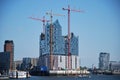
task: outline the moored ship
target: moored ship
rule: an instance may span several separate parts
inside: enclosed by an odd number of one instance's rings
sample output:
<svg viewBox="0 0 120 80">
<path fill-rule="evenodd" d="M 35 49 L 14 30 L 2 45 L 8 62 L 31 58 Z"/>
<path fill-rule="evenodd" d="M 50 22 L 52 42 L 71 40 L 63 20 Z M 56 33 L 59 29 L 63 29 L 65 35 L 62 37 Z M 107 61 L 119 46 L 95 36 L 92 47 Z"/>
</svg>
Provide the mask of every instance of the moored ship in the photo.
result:
<svg viewBox="0 0 120 80">
<path fill-rule="evenodd" d="M 22 78 L 29 78 L 30 76 L 29 72 L 23 71 L 19 71 L 13 70 L 15 71 L 11 71 L 9 74 L 9 78 L 15 79 Z"/>
</svg>

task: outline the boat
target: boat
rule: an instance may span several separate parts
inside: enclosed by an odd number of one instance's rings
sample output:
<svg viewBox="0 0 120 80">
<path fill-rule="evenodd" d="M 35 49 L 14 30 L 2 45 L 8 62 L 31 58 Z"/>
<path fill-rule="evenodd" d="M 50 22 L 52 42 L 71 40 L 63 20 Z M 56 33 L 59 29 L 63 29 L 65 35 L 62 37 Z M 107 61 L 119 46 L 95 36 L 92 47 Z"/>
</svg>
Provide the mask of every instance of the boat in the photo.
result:
<svg viewBox="0 0 120 80">
<path fill-rule="evenodd" d="M 120 75 L 120 70 L 116 70 L 112 71 L 112 74 L 115 75 Z"/>
<path fill-rule="evenodd" d="M 7 75 L 0 75 L 0 80 L 8 80 L 9 78 L 9 76 Z"/>
<path fill-rule="evenodd" d="M 9 74 L 9 78 L 12 79 L 27 78 L 31 77 L 29 73 L 30 72 L 22 71 L 18 71 L 14 70 L 15 71 L 11 71 Z"/>
</svg>

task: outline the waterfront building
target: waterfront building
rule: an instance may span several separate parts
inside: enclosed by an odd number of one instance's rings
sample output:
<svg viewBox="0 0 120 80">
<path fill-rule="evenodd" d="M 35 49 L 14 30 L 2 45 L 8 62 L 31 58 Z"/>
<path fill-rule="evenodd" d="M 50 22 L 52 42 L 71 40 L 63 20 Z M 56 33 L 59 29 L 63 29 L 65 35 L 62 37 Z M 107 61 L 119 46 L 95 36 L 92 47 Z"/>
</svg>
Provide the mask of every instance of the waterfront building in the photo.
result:
<svg viewBox="0 0 120 80">
<path fill-rule="evenodd" d="M 31 62 L 32 66 L 31 68 L 33 68 L 33 67 L 38 65 L 38 62 L 39 58 L 31 58 Z"/>
<path fill-rule="evenodd" d="M 10 52 L 0 52 L 0 73 L 3 74 L 8 74 L 10 67 Z"/>
<path fill-rule="evenodd" d="M 23 70 L 30 70 L 32 65 L 31 62 L 31 58 L 27 57 L 25 59 L 24 57 L 22 61 L 21 68 Z"/>
<path fill-rule="evenodd" d="M 75 36 L 74 33 L 71 33 L 70 37 L 71 35 L 70 40 L 70 49 L 71 55 L 78 55 L 76 56 L 80 55 L 77 53 L 79 53 L 78 48 L 79 47 L 78 44 L 79 44 L 78 40 L 78 36 Z M 65 52 L 67 55 L 68 51 L 68 40 L 66 35 L 65 40 Z"/>
<path fill-rule="evenodd" d="M 18 61 L 14 61 L 15 69 L 20 70 L 21 70 L 21 68 L 22 60 L 16 60 Z"/>
<path fill-rule="evenodd" d="M 99 69 L 104 70 L 108 70 L 109 69 L 109 65 L 110 55 L 109 53 L 101 52 L 99 55 Z"/>
<path fill-rule="evenodd" d="M 52 62 L 53 66 L 53 69 L 67 69 L 68 55 L 68 43 L 67 36 L 63 36 L 62 33 L 62 29 L 61 25 L 60 25 L 58 20 L 56 20 L 52 25 L 53 25 L 52 28 L 52 54 L 53 64 Z M 39 65 L 42 66 L 47 66 L 48 69 L 50 69 L 50 28 L 51 24 L 49 24 L 47 23 L 45 27 L 45 34 L 41 33 L 40 38 L 40 47 L 39 51 L 40 49 Z M 75 36 L 74 33 L 71 33 L 70 44 L 70 48 L 71 58 L 70 63 L 71 61 L 71 69 L 75 69 L 79 68 L 79 57 L 78 52 L 79 54 L 78 47 L 78 37 Z"/>
<path fill-rule="evenodd" d="M 64 70 L 69 68 L 66 67 L 68 63 L 68 56 L 64 55 L 53 55 L 52 59 L 53 57 L 53 70 L 62 70 L 60 69 Z M 73 55 L 71 55 L 71 69 L 75 70 L 78 69 L 79 69 L 79 56 Z M 49 64 L 50 66 L 50 56 L 48 55 L 43 55 L 43 56 L 40 62 L 42 63 L 39 65 L 43 66 L 47 66 L 48 69 L 50 69 Z"/>
<path fill-rule="evenodd" d="M 120 72 L 120 62 L 116 61 L 110 61 L 109 66 L 109 70 L 119 70 Z"/>
<path fill-rule="evenodd" d="M 29 70 L 35 66 L 37 66 L 38 60 L 38 58 L 34 58 L 27 57 L 23 58 L 21 65 L 21 70 Z"/>
<path fill-rule="evenodd" d="M 39 47 L 40 51 L 39 49 L 40 53 L 39 51 L 41 57 L 44 53 L 45 54 L 46 49 L 45 40 L 45 34 L 41 33 L 40 38 L 40 49 Z"/>
<path fill-rule="evenodd" d="M 9 52 L 10 56 L 10 70 L 13 70 L 14 65 L 13 67 L 14 63 L 14 45 L 13 40 L 6 40 L 4 44 L 4 52 Z"/>
<path fill-rule="evenodd" d="M 63 42 L 62 39 L 62 32 L 61 25 L 60 25 L 58 20 L 57 20 L 53 23 L 52 30 L 52 46 L 53 48 L 52 53 L 56 55 L 60 54 L 64 54 L 64 50 L 62 46 Z M 50 26 L 52 25 L 48 24 L 47 24 L 45 28 L 45 48 L 46 46 L 45 50 L 46 50 L 44 54 L 50 54 Z"/>
</svg>

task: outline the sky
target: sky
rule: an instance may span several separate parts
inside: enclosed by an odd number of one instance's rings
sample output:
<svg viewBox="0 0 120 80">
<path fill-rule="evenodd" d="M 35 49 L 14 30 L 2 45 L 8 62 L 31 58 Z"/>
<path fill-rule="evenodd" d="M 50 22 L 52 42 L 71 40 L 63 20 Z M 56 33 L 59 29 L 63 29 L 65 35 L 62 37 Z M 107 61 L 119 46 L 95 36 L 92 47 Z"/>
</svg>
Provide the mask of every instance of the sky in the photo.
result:
<svg viewBox="0 0 120 80">
<path fill-rule="evenodd" d="M 83 66 L 92 67 L 93 63 L 97 68 L 99 61 L 98 57 L 100 52 L 105 52 L 110 53 L 110 60 L 113 61 L 120 61 L 120 10 L 120 1 L 118 0 L 0 0 L 0 52 L 3 52 L 4 41 L 7 40 L 13 40 L 14 42 L 14 59 L 17 60 L 22 60 L 23 57 L 39 57 L 39 38 L 40 34 L 42 31 L 42 22 L 33 20 L 28 18 L 29 17 L 42 18 L 44 15 L 49 21 L 50 17 L 44 13 L 49 12 L 52 10 L 52 13 L 65 15 L 64 17 L 62 16 L 53 16 L 53 20 L 54 22 L 57 18 L 59 20 L 60 24 L 62 27 L 62 35 L 67 35 L 67 26 L 68 28 L 67 19 L 68 19 L 67 15 L 67 11 L 63 11 L 62 8 L 67 8 L 69 4 L 70 6 L 71 7 L 69 8 L 78 10 L 79 9 L 83 11 L 84 12 L 71 12 L 70 15 L 70 31 L 74 33 L 77 36 L 79 36 L 79 47 L 80 65 Z"/>
</svg>

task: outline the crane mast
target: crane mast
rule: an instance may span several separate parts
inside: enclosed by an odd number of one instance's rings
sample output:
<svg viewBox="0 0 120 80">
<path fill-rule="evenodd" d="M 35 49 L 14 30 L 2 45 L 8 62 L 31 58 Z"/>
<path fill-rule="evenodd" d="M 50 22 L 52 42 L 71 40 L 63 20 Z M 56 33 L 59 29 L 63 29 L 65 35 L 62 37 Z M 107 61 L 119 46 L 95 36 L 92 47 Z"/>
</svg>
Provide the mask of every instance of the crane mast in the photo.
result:
<svg viewBox="0 0 120 80">
<path fill-rule="evenodd" d="M 57 14 L 52 13 L 52 9 L 51 12 L 47 12 L 46 14 L 50 16 L 50 24 L 51 22 L 50 27 L 50 69 L 53 70 L 53 46 L 52 46 L 54 42 L 53 41 L 53 26 L 52 22 L 53 16 L 63 16 L 65 15 Z"/>
<path fill-rule="evenodd" d="M 70 47 L 70 12 L 72 11 L 76 12 L 80 12 L 80 10 L 77 10 L 71 9 L 69 5 L 68 4 L 68 8 L 62 8 L 63 10 L 67 10 L 68 12 L 68 38 L 67 36 L 68 42 L 68 67 L 67 65 L 68 69 L 70 69 L 72 68 L 71 58 Z"/>
</svg>

